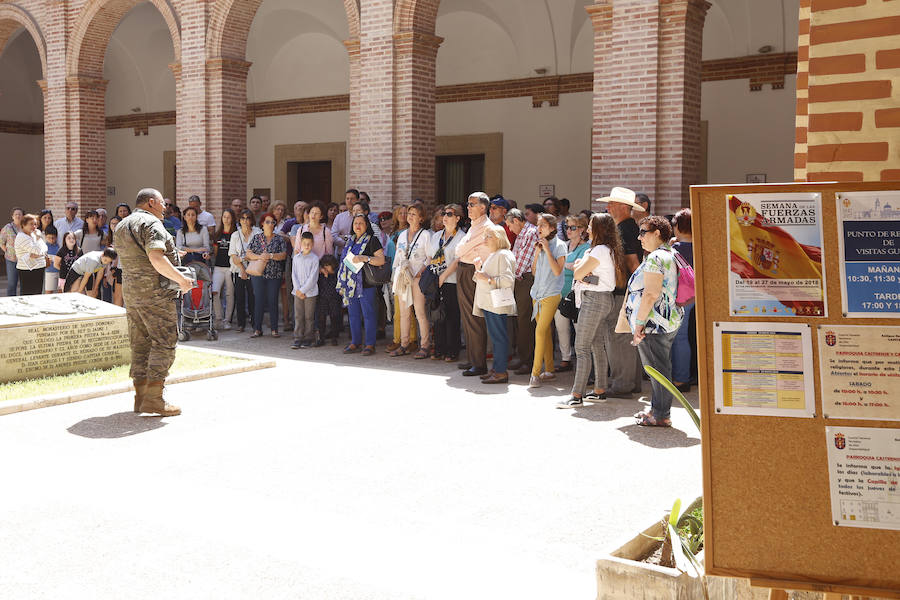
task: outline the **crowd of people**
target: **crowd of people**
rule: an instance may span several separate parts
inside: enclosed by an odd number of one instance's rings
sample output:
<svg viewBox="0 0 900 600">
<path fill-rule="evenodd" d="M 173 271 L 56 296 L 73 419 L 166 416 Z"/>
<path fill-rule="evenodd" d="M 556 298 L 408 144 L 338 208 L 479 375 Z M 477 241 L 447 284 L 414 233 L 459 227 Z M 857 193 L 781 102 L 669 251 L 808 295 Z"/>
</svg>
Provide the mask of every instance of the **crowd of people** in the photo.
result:
<svg viewBox="0 0 900 600">
<path fill-rule="evenodd" d="M 696 359 L 692 296 L 682 300 L 679 285 L 681 271 L 693 262 L 689 208 L 670 216 L 652 215 L 649 197 L 618 187 L 602 200 L 606 211 L 571 213 L 568 200 L 553 197 L 519 208 L 513 200 L 476 191 L 464 204 L 448 204 L 431 209 L 419 201 L 379 213 L 371 212 L 369 195 L 354 189 L 346 190 L 345 205 L 297 202 L 291 208 L 262 196 L 233 200 L 218 218 L 202 208 L 200 197 L 191 196 L 183 209 L 167 198 L 163 225 L 174 237 L 184 263 L 205 263 L 211 270 L 215 329 L 249 331 L 251 337 L 291 335 L 293 350 L 338 344 L 347 322 L 351 334 L 342 352 L 374 355 L 379 338 L 389 356 L 457 362 L 464 376 L 480 377 L 482 384 L 506 384 L 513 375 L 527 376 L 529 387 L 538 387 L 565 371 L 575 370 L 571 395 L 556 406 L 570 409 L 611 397 L 628 398 L 641 391 L 644 364 L 654 367 L 685 392 L 696 379 Z M 7 270 L 7 295 L 70 292 L 85 293 L 122 306 L 121 272 L 111 238 L 117 222 L 132 212 L 128 204 L 119 204 L 111 218 L 101 209 L 78 216 L 78 204 L 69 202 L 59 220 L 47 209 L 31 215 L 16 207 L 0 234 Z M 653 380 L 650 410 L 634 415 L 640 425 L 670 427 L 671 394 Z"/>
</svg>

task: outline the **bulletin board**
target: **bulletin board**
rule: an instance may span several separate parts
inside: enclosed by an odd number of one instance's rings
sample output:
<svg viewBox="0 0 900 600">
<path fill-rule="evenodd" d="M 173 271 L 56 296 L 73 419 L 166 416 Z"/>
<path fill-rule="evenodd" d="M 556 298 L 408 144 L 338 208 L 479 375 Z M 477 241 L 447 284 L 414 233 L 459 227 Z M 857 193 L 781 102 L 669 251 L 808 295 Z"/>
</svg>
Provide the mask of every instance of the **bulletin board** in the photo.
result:
<svg viewBox="0 0 900 600">
<path fill-rule="evenodd" d="M 774 588 L 855 594 L 900 599 L 900 530 L 838 526 L 833 519 L 829 473 L 827 427 L 900 428 L 900 421 L 826 418 L 823 413 L 818 336 L 825 336 L 826 325 L 900 326 L 900 318 L 845 318 L 842 312 L 842 258 L 838 232 L 839 192 L 900 190 L 900 182 L 879 183 L 810 183 L 691 187 L 691 199 L 695 270 L 700 402 L 702 418 L 706 572 L 711 575 L 746 578 L 754 585 Z M 729 197 L 779 193 L 821 194 L 821 256 L 825 307 L 819 314 L 771 313 L 736 314 L 728 286 L 733 267 L 728 236 L 730 220 Z M 716 413 L 715 338 L 723 323 L 774 322 L 808 324 L 812 338 L 815 397 L 815 409 L 801 418 Z"/>
</svg>

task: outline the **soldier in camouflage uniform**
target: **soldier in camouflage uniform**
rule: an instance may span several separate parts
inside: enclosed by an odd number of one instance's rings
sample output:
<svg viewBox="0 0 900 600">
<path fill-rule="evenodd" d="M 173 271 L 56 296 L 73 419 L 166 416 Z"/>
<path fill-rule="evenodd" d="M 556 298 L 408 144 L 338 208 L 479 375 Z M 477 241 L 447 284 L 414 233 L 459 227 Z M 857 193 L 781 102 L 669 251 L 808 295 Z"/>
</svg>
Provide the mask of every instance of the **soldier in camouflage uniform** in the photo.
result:
<svg viewBox="0 0 900 600">
<path fill-rule="evenodd" d="M 166 230 L 161 220 L 165 210 L 164 200 L 158 190 L 147 188 L 138 193 L 135 211 L 119 222 L 114 234 L 114 246 L 118 252 L 131 348 L 131 364 L 130 375 L 134 382 L 135 394 L 134 411 L 171 416 L 180 414 L 180 408 L 165 401 L 163 394 L 165 379 L 174 360 L 177 339 L 175 299 L 177 292 L 162 285 L 161 276 L 173 281 L 186 293 L 192 289 L 192 281 L 173 268 L 177 252 L 173 238 Z"/>
</svg>

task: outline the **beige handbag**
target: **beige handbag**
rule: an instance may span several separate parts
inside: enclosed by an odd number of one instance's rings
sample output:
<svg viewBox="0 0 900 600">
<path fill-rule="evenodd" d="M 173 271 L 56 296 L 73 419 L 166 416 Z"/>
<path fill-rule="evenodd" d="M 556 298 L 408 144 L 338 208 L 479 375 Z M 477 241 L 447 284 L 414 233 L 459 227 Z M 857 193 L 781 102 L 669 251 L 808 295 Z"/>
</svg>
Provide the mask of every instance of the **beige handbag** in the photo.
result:
<svg viewBox="0 0 900 600">
<path fill-rule="evenodd" d="M 617 323 L 615 329 L 615 333 L 624 333 L 631 334 L 633 333 L 627 320 L 625 314 L 625 307 L 626 301 L 623 301 L 618 317 Z"/>
<path fill-rule="evenodd" d="M 248 274 L 252 276 L 262 276 L 268 261 L 267 259 L 250 260 L 245 270 Z"/>
</svg>

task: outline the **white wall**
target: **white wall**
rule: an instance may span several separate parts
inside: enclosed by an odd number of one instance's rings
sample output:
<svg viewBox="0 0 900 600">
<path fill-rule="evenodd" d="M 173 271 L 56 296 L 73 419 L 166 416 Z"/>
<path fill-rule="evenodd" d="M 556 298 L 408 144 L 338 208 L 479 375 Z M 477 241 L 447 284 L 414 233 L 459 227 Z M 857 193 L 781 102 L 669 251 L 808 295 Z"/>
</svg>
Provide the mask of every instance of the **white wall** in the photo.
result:
<svg viewBox="0 0 900 600">
<path fill-rule="evenodd" d="M 175 109 L 175 77 L 168 65 L 174 61 L 174 48 L 170 33 L 159 11 L 151 3 L 147 2 L 138 5 L 126 14 L 111 37 L 104 60 L 104 78 L 108 80 L 106 92 L 106 115 L 130 115 L 136 107 L 143 113 L 151 112 L 170 111 Z"/>
<path fill-rule="evenodd" d="M 559 107 L 532 108 L 531 98 L 523 98 L 442 104 L 437 105 L 437 134 L 441 136 L 503 132 L 503 194 L 517 201 L 519 206 L 540 201 L 538 186 L 542 184 L 555 184 L 557 197 L 567 197 L 576 211 L 589 206 L 591 147 L 591 93 L 561 95 Z"/>
<path fill-rule="evenodd" d="M 44 189 L 43 136 L 0 133 L 0 182 L 2 182 L 2 193 L 0 193 L 0 220 L 4 224 L 8 221 L 12 206 L 20 206 L 28 212 L 36 213 L 45 206 Z"/>
<path fill-rule="evenodd" d="M 116 196 L 106 198 L 108 211 L 121 201 L 133 206 L 138 191 L 145 187 L 153 187 L 162 191 L 164 187 L 163 151 L 175 150 L 175 125 L 150 128 L 148 136 L 135 136 L 132 129 L 118 129 L 106 130 L 106 154 L 107 186 L 116 186 Z"/>
<path fill-rule="evenodd" d="M 767 173 L 767 182 L 789 182 L 793 180 L 793 159 L 795 132 L 795 96 L 796 76 L 787 76 L 784 89 L 774 90 L 766 84 L 761 91 L 750 92 L 748 80 L 734 80 L 707 82 L 702 85 L 701 119 L 708 121 L 708 183 L 744 183 L 746 174 L 755 173 Z"/>
<path fill-rule="evenodd" d="M 265 118 L 256 120 L 256 127 L 247 129 L 247 176 L 248 198 L 254 188 L 266 188 L 275 189 L 274 170 L 274 147 L 278 145 L 335 142 L 347 142 L 349 138 L 349 111 L 341 111 Z M 273 198 L 273 200 L 285 200 L 282 198 Z"/>
</svg>

